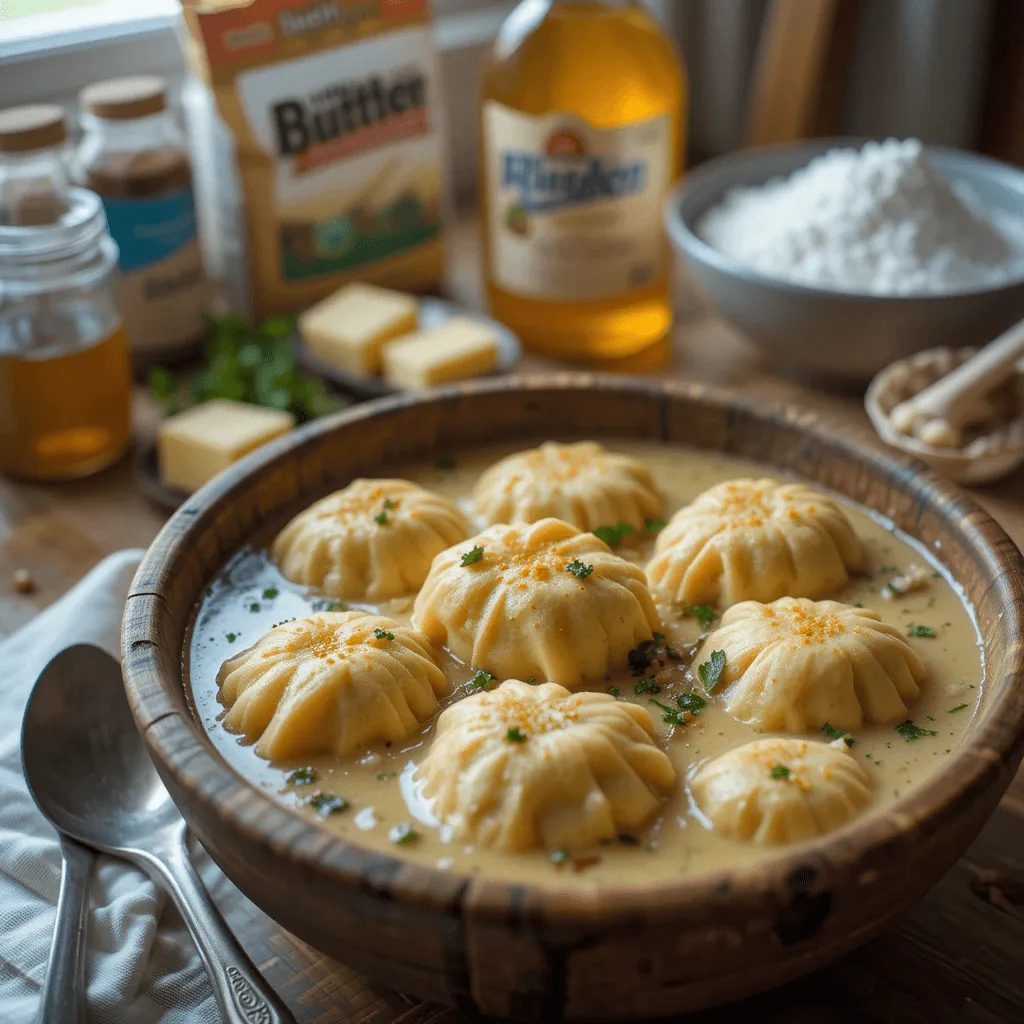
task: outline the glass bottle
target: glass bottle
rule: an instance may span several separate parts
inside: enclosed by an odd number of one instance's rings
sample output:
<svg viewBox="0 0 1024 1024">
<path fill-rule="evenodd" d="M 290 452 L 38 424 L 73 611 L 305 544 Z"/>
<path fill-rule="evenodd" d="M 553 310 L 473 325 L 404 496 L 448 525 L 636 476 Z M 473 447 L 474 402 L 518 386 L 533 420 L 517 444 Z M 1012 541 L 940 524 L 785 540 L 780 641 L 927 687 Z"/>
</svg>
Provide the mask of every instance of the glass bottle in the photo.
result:
<svg viewBox="0 0 1024 1024">
<path fill-rule="evenodd" d="M 28 226 L 54 223 L 64 212 L 69 181 L 64 149 L 66 144 L 66 124 L 64 111 L 60 106 L 40 104 L 0 110 L 0 224 Z"/>
<path fill-rule="evenodd" d="M 484 76 L 481 116 L 483 213 L 487 291 L 492 314 L 515 330 L 529 348 L 549 355 L 581 361 L 622 360 L 662 341 L 671 326 L 670 259 L 662 227 L 662 207 L 668 188 L 680 172 L 684 142 L 685 72 L 676 50 L 654 19 L 637 3 L 612 0 L 523 0 L 503 25 Z"/>
<path fill-rule="evenodd" d="M 65 212 L 55 224 L 36 226 L 0 225 L 0 471 L 38 479 L 55 480 L 85 476 L 115 462 L 130 440 L 130 374 L 127 341 L 115 295 L 117 248 L 108 234 L 100 198 L 84 189 L 69 189 Z"/>
<path fill-rule="evenodd" d="M 121 275 L 120 296 L 135 368 L 142 370 L 156 363 L 179 361 L 197 353 L 205 336 L 207 293 L 198 240 L 191 170 L 185 136 L 167 108 L 166 83 L 158 77 L 147 76 L 99 82 L 84 89 L 80 95 L 85 133 L 77 154 L 81 183 L 102 197 L 110 232 L 118 246 Z"/>
</svg>

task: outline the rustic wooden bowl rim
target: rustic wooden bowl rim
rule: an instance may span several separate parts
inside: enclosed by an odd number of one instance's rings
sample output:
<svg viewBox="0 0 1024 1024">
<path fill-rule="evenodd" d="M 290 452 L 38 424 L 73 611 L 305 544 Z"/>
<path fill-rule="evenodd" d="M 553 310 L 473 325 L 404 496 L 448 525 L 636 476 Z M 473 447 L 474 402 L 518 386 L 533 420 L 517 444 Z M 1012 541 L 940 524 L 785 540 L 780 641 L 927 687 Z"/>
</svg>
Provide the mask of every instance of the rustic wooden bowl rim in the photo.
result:
<svg viewBox="0 0 1024 1024">
<path fill-rule="evenodd" d="M 479 919 L 510 920 L 525 890 L 542 890 L 541 910 L 531 909 L 531 920 L 636 921 L 640 914 L 660 920 L 689 908 L 727 903 L 784 888 L 800 891 L 801 877 L 819 871 L 829 878 L 848 873 L 885 845 L 913 841 L 915 831 L 934 816 L 963 805 L 984 792 L 988 775 L 1024 744 L 1024 701 L 1020 696 L 1024 623 L 1008 580 L 1024 578 L 1024 559 L 999 525 L 960 489 L 911 459 L 882 450 L 871 435 L 786 404 L 765 403 L 710 386 L 674 381 L 613 378 L 585 373 L 560 373 L 542 377 L 518 376 L 482 380 L 422 394 L 390 396 L 311 423 L 276 442 L 270 450 L 248 456 L 190 498 L 163 529 L 183 532 L 163 555 L 160 535 L 144 559 L 136 579 L 151 579 L 200 528 L 202 513 L 258 472 L 284 461 L 313 438 L 440 398 L 552 389 L 639 393 L 658 399 L 679 398 L 742 410 L 768 422 L 783 420 L 828 449 L 839 450 L 894 478 L 920 500 L 936 507 L 944 502 L 962 516 L 972 516 L 963 541 L 985 557 L 1002 616 L 992 627 L 1005 633 L 1013 661 L 1000 691 L 988 696 L 980 721 L 945 762 L 907 795 L 820 839 L 767 856 L 750 865 L 675 879 L 653 879 L 648 883 L 576 887 L 547 883 L 528 884 L 439 870 L 366 848 L 325 831 L 265 794 L 224 762 L 199 723 L 168 709 L 168 696 L 182 690 L 181 674 L 159 668 L 160 692 L 141 689 L 128 654 L 136 641 L 127 616 L 122 639 L 126 689 L 157 766 L 235 830 L 269 847 L 299 867 L 343 886 L 380 887 L 390 900 L 441 911 L 451 908 L 454 892 Z M 158 624 L 170 615 L 161 601 L 157 613 Z M 179 649 L 168 662 L 181 665 Z M 160 720 L 160 731 L 148 728 Z"/>
</svg>

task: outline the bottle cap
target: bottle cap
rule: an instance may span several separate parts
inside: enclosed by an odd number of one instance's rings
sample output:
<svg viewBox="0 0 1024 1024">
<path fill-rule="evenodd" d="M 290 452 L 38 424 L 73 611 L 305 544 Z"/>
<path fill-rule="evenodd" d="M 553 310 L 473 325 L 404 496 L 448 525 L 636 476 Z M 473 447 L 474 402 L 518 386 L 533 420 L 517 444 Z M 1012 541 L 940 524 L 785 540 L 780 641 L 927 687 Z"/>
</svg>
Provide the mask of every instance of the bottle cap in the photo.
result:
<svg viewBox="0 0 1024 1024">
<path fill-rule="evenodd" d="M 64 111 L 60 106 L 39 104 L 0 110 L 0 153 L 23 153 L 60 146 L 66 140 L 66 124 Z"/>
<path fill-rule="evenodd" d="M 80 91 L 80 101 L 83 109 L 94 116 L 107 120 L 129 120 L 156 114 L 166 109 L 166 81 L 158 76 L 137 76 L 106 80 L 93 84 Z"/>
</svg>

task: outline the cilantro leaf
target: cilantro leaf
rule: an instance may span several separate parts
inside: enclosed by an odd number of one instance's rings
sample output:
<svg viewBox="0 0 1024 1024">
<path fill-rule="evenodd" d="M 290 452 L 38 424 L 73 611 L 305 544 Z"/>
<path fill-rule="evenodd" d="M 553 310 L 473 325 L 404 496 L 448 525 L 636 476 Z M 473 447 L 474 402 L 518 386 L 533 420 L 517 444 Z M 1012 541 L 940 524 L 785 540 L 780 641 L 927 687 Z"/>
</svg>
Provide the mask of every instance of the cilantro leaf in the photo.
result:
<svg viewBox="0 0 1024 1024">
<path fill-rule="evenodd" d="M 395 639 L 395 634 L 380 627 L 376 627 L 373 632 L 373 636 L 378 639 L 392 641 Z"/>
<path fill-rule="evenodd" d="M 675 709 L 653 698 L 649 698 L 649 703 L 656 706 L 663 712 L 662 719 L 665 723 L 675 726 L 684 726 L 687 722 L 687 718 L 688 712 L 682 709 Z"/>
<path fill-rule="evenodd" d="M 933 628 L 923 625 L 911 625 L 907 633 L 908 637 L 917 638 L 935 638 L 937 634 Z"/>
<path fill-rule="evenodd" d="M 681 710 L 695 714 L 704 709 L 707 705 L 707 701 L 699 694 L 694 690 L 683 692 L 676 697 L 676 702 Z"/>
<path fill-rule="evenodd" d="M 564 566 L 565 571 L 582 580 L 589 576 L 593 571 L 593 565 L 584 564 L 580 559 L 574 559 Z"/>
<path fill-rule="evenodd" d="M 621 544 L 623 537 L 636 532 L 635 528 L 630 524 L 624 521 L 614 525 L 609 525 L 599 526 L 592 531 L 594 535 L 610 546 L 615 546 Z"/>
<path fill-rule="evenodd" d="M 483 690 L 488 686 L 495 681 L 495 677 L 490 673 L 481 669 L 476 671 L 473 677 L 465 686 L 466 692 L 473 693 Z"/>
<path fill-rule="evenodd" d="M 522 731 L 519 726 L 508 728 L 506 735 L 507 742 L 522 743 L 526 741 L 527 737 Z"/>
<path fill-rule="evenodd" d="M 848 747 L 855 745 L 856 740 L 848 731 L 831 725 L 829 722 L 825 722 L 821 727 L 820 731 L 833 740 L 842 738 Z"/>
<path fill-rule="evenodd" d="M 707 693 L 711 694 L 721 682 L 726 662 L 725 652 L 721 650 L 712 651 L 707 661 L 698 666 L 698 676 Z"/>
<path fill-rule="evenodd" d="M 483 557 L 484 551 L 483 546 L 476 546 L 462 554 L 460 564 L 463 568 L 481 561 Z"/>
<path fill-rule="evenodd" d="M 895 728 L 895 732 L 908 742 L 912 742 L 925 737 L 938 735 L 936 731 L 917 726 L 913 721 L 908 719 L 899 724 Z"/>
<path fill-rule="evenodd" d="M 389 832 L 389 838 L 395 845 L 408 845 L 413 842 L 418 838 L 418 833 L 412 825 L 404 823 L 394 826 Z"/>
<path fill-rule="evenodd" d="M 702 630 L 706 630 L 712 625 L 716 618 L 716 612 L 711 606 L 704 604 L 696 605 L 684 605 L 682 609 L 684 616 L 695 618 Z"/>
<path fill-rule="evenodd" d="M 667 524 L 667 520 L 659 518 L 646 518 L 644 525 L 644 531 L 648 533 L 659 533 Z"/>
<path fill-rule="evenodd" d="M 315 769 L 309 768 L 301 768 L 293 771 L 287 776 L 286 781 L 289 785 L 300 786 L 311 784 L 316 782 L 318 778 L 318 774 Z"/>
<path fill-rule="evenodd" d="M 342 811 L 346 809 L 348 805 L 346 800 L 336 795 L 332 794 L 319 793 L 312 796 L 307 802 L 309 806 L 316 810 L 321 817 L 326 817 Z"/>
<path fill-rule="evenodd" d="M 659 693 L 661 689 L 653 675 L 638 681 L 635 685 L 634 689 L 635 695 L 640 696 L 646 693 Z"/>
<path fill-rule="evenodd" d="M 771 778 L 777 780 L 788 780 L 792 774 L 790 769 L 786 765 L 778 764 L 771 769 Z"/>
</svg>

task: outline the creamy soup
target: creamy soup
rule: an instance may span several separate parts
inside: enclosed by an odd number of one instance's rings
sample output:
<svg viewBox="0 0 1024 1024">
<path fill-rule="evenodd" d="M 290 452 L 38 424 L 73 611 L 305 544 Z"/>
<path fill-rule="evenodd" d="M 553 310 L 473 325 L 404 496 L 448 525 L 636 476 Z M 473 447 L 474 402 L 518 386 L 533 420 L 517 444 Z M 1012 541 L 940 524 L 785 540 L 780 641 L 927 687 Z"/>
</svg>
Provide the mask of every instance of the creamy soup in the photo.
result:
<svg viewBox="0 0 1024 1024">
<path fill-rule="evenodd" d="M 283 578 L 259 542 L 240 551 L 213 583 L 198 610 L 186 653 L 195 712 L 223 756 L 235 769 L 284 804 L 323 827 L 359 844 L 438 868 L 505 879 L 580 886 L 684 876 L 740 864 L 775 854 L 782 848 L 725 839 L 712 828 L 693 800 L 687 780 L 708 760 L 765 735 L 731 718 L 714 696 L 683 726 L 663 721 L 676 696 L 696 687 L 694 657 L 703 624 L 661 604 L 665 645 L 672 652 L 638 673 L 625 666 L 592 688 L 641 705 L 653 713 L 657 741 L 677 769 L 678 783 L 645 828 L 591 848 L 510 853 L 465 846 L 435 821 L 415 773 L 433 734 L 433 721 L 412 741 L 375 746 L 349 758 L 315 757 L 289 763 L 269 763 L 222 725 L 224 709 L 218 700 L 217 672 L 224 661 L 254 643 L 274 625 L 327 607 L 330 601 Z M 909 711 L 913 726 L 871 725 L 858 730 L 848 751 L 865 767 L 873 783 L 872 803 L 861 814 L 889 802 L 920 782 L 961 741 L 980 703 L 983 668 L 977 627 L 958 588 L 928 551 L 883 520 L 843 501 L 843 506 L 867 550 L 867 568 L 831 599 L 870 608 L 899 630 L 926 664 L 929 673 Z M 711 485 L 736 477 L 768 475 L 759 467 L 681 449 L 624 442 L 608 446 L 638 458 L 650 468 L 666 501 L 666 518 Z M 387 475 L 411 480 L 457 502 L 471 516 L 469 493 L 483 469 L 516 448 L 493 448 L 433 464 L 399 466 Z M 465 698 L 475 668 L 438 652 L 454 691 L 440 706 Z M 373 606 L 349 602 L 349 607 L 377 611 L 407 624 L 412 607 L 412 597 Z M 883 598 L 891 580 L 900 581 L 911 564 L 927 569 L 908 593 Z M 644 563 L 654 543 L 649 536 L 633 546 L 615 548 L 621 556 Z M 657 694 L 644 680 L 656 677 Z M 807 739 L 828 740 L 828 736 L 808 734 Z"/>
</svg>

